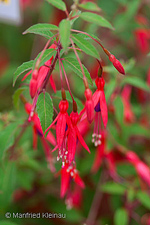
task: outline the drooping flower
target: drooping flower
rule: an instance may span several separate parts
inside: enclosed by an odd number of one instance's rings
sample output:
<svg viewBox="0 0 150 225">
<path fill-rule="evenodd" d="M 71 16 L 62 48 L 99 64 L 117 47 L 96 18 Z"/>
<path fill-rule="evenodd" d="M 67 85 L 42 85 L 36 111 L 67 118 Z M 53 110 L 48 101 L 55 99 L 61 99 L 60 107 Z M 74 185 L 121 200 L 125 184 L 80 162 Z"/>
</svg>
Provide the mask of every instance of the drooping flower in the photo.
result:
<svg viewBox="0 0 150 225">
<path fill-rule="evenodd" d="M 57 144 L 53 150 L 54 152 L 57 148 L 59 149 L 58 154 L 57 160 L 60 160 L 58 159 L 62 158 L 62 162 L 64 166 L 66 159 L 68 163 L 68 159 L 69 161 L 68 147 L 67 143 L 68 137 L 68 132 L 70 129 L 71 140 L 75 141 L 75 132 L 74 132 L 70 118 L 67 112 L 68 108 L 69 105 L 67 100 L 66 99 L 60 101 L 59 106 L 60 111 L 56 118 L 55 119 L 52 123 L 46 130 L 44 134 L 56 123 L 56 134 Z M 73 137 L 71 136 L 74 135 Z"/>
<path fill-rule="evenodd" d="M 79 140 L 79 141 L 84 148 L 90 153 L 90 151 L 83 138 L 77 126 L 77 124 L 79 120 L 79 116 L 78 112 L 74 112 L 74 110 L 70 115 L 72 125 L 73 125 L 72 129 L 69 129 L 68 132 L 68 150 L 69 158 L 69 162 L 72 162 L 74 158 L 75 154 L 77 141 Z"/>
<path fill-rule="evenodd" d="M 105 82 L 103 78 L 104 77 L 97 77 L 97 79 L 95 81 L 97 88 L 97 89 L 93 95 L 94 108 L 96 113 L 95 114 L 94 131 L 92 137 L 92 142 L 94 142 L 95 146 L 97 146 L 101 144 L 101 116 L 102 118 L 105 129 L 107 125 L 108 117 L 107 106 L 104 92 L 104 88 Z"/>
</svg>

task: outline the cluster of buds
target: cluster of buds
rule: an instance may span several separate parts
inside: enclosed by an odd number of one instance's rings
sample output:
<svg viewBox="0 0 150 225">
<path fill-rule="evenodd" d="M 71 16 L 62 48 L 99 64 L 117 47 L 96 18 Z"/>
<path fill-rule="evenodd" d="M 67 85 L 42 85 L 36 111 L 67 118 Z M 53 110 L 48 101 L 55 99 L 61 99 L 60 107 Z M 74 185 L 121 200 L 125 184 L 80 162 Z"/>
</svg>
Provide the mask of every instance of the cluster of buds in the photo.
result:
<svg viewBox="0 0 150 225">
<path fill-rule="evenodd" d="M 30 94 L 31 98 L 34 98 L 38 90 L 40 90 L 40 87 L 41 89 L 44 83 L 44 79 L 45 80 L 50 69 L 51 64 L 53 60 L 53 56 L 46 62 L 45 63 L 43 66 L 39 67 L 40 65 L 40 63 L 42 55 L 41 53 L 41 57 L 38 58 L 36 63 L 35 68 L 32 72 L 32 70 L 28 73 L 26 74 L 22 80 L 22 81 L 26 79 L 27 76 L 31 73 L 32 73 L 32 75 L 29 86 Z M 52 75 L 50 77 L 50 83 L 54 91 L 55 93 L 56 91 L 56 89 L 55 84 L 53 80 Z M 57 45 L 56 44 L 52 44 L 49 48 L 50 49 L 54 49 L 54 51 L 57 47 Z M 43 52 L 44 54 L 44 49 Z"/>
</svg>

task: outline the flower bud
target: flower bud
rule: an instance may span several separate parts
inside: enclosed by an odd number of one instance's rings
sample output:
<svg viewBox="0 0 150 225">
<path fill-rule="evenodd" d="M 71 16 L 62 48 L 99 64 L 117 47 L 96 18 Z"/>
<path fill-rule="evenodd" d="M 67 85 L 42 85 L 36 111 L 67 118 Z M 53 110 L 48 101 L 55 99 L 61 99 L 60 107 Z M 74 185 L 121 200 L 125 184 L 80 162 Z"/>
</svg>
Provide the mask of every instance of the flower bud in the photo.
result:
<svg viewBox="0 0 150 225">
<path fill-rule="evenodd" d="M 34 98 L 35 95 L 37 90 L 37 81 L 33 79 L 31 79 L 29 87 L 30 89 L 30 94 L 31 98 Z"/>
<path fill-rule="evenodd" d="M 32 79 L 37 80 L 38 76 L 38 71 L 39 70 L 35 69 L 32 74 Z"/>
<path fill-rule="evenodd" d="M 125 71 L 122 65 L 119 60 L 116 59 L 114 55 L 110 54 L 109 59 L 113 64 L 114 66 L 118 71 L 119 72 L 124 75 L 125 75 Z"/>
<path fill-rule="evenodd" d="M 89 122 L 90 123 L 93 121 L 94 117 L 94 104 L 92 98 L 92 93 L 90 89 L 86 89 L 85 92 L 86 102 L 85 107 L 86 109 L 87 119 Z"/>
</svg>

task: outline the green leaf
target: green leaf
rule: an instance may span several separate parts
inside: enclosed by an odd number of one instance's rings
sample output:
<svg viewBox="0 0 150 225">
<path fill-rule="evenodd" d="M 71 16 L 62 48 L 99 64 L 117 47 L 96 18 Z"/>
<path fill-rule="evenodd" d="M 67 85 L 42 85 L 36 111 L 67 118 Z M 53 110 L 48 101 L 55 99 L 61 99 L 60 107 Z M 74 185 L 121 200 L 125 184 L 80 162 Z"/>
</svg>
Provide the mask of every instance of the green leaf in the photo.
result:
<svg viewBox="0 0 150 225">
<path fill-rule="evenodd" d="M 50 24 L 42 23 L 44 24 L 40 23 L 38 24 L 36 24 L 32 26 L 25 31 L 24 30 L 23 34 L 32 33 L 40 35 L 45 37 L 49 39 L 50 38 L 54 35 L 50 30 L 58 30 L 58 27 L 54 25 Z"/>
<path fill-rule="evenodd" d="M 81 12 L 79 9 L 76 13 L 76 11 L 71 11 L 69 15 L 70 16 L 71 14 L 71 17 L 78 16 L 82 13 Z M 78 18 L 78 17 L 73 18 L 75 19 L 70 20 L 70 24 L 72 25 Z"/>
<path fill-rule="evenodd" d="M 129 220 L 127 211 L 123 208 L 118 209 L 115 213 L 114 218 L 114 224 L 117 225 L 121 225 L 119 224 L 123 225 L 127 225 L 128 224 L 128 220 Z"/>
<path fill-rule="evenodd" d="M 131 76 L 133 77 L 129 76 L 127 78 L 126 76 L 123 80 L 122 84 L 127 83 L 133 86 L 149 92 L 150 92 L 150 88 L 146 83 L 146 82 L 141 79 L 137 77 Z"/>
<path fill-rule="evenodd" d="M 123 131 L 122 132 L 127 135 L 127 139 L 131 136 L 140 136 L 144 137 L 142 136 L 149 138 L 150 134 L 149 136 L 149 129 L 147 129 L 139 124 L 137 123 L 135 123 L 133 124 L 129 126 L 130 125 L 125 126 Z"/>
<path fill-rule="evenodd" d="M 100 58 L 99 55 L 99 54 L 96 48 L 90 43 L 86 40 L 80 36 L 76 34 L 75 34 L 71 36 L 73 37 L 72 38 L 75 44 L 82 50 L 87 54 L 98 59 Z"/>
<path fill-rule="evenodd" d="M 77 98 L 73 96 L 76 102 L 78 107 L 78 111 L 81 111 L 83 109 L 83 105 L 81 101 Z M 61 101 L 62 99 L 61 91 L 57 91 L 53 96 L 56 98 L 60 99 Z M 66 100 L 67 98 L 68 102 L 72 103 L 72 99 L 70 95 L 69 91 L 65 91 L 66 95 Z"/>
<path fill-rule="evenodd" d="M 125 193 L 126 189 L 125 187 L 120 184 L 119 184 L 112 182 L 107 182 L 107 183 L 101 186 L 101 190 L 106 193 L 113 194 L 123 195 Z"/>
<path fill-rule="evenodd" d="M 8 162 L 10 163 L 5 164 L 5 168 L 0 168 L 0 178 L 1 176 L 0 185 L 0 190 L 1 192 L 0 197 L 1 209 L 7 207 L 10 203 L 12 199 L 12 195 L 15 188 L 16 180 L 16 166 L 14 162 Z"/>
<path fill-rule="evenodd" d="M 124 109 L 123 103 L 121 97 L 118 96 L 115 100 L 114 102 L 115 110 L 115 115 L 117 120 L 121 125 L 123 123 L 123 119 Z"/>
<path fill-rule="evenodd" d="M 19 224 L 6 220 L 2 220 L 0 223 L 2 225 L 17 225 Z"/>
<path fill-rule="evenodd" d="M 59 25 L 59 31 L 61 43 L 65 51 L 66 51 L 67 48 L 70 42 L 70 33 L 71 25 L 69 20 L 64 19 L 64 20 L 61 21 Z"/>
<path fill-rule="evenodd" d="M 145 192 L 139 191 L 137 194 L 137 198 L 141 203 L 141 204 L 147 208 L 148 209 L 150 209 L 150 195 L 149 195 Z"/>
<path fill-rule="evenodd" d="M 19 107 L 19 101 L 20 103 L 19 99 L 20 101 L 20 96 L 22 92 L 27 88 L 25 87 L 20 87 L 22 88 L 18 88 L 15 92 L 13 96 L 13 102 L 14 106 L 18 111 Z"/>
<path fill-rule="evenodd" d="M 98 5 L 92 2 L 86 2 L 82 4 L 77 5 L 81 8 L 87 10 L 93 11 L 97 11 L 98 12 L 102 10 L 97 6 Z"/>
<path fill-rule="evenodd" d="M 100 40 L 96 35 L 89 33 L 85 32 L 91 36 L 91 37 L 90 37 L 87 35 L 83 33 L 79 33 L 76 35 L 80 36 L 86 40 L 94 40 L 91 38 L 92 37 L 97 40 L 100 42 Z"/>
<path fill-rule="evenodd" d="M 6 150 L 11 146 L 14 144 L 14 134 L 17 129 L 17 127 L 18 123 L 11 123 L 11 124 L 7 126 L 4 130 L 0 132 L 0 158 L 1 160 L 5 151 Z"/>
<path fill-rule="evenodd" d="M 52 122 L 53 118 L 53 104 L 52 100 L 50 96 L 46 91 L 45 93 L 41 93 L 38 98 L 37 103 L 37 109 L 38 117 L 39 117 L 43 132 L 44 133 L 45 131 Z"/>
<path fill-rule="evenodd" d="M 49 3 L 53 5 L 55 7 L 63 11 L 66 11 L 66 7 L 65 3 L 61 0 L 47 0 L 48 2 Z"/>
<path fill-rule="evenodd" d="M 32 170 L 33 171 L 29 170 L 20 170 L 17 175 L 17 180 L 19 184 L 19 187 L 24 188 L 22 189 L 28 190 L 28 191 L 32 189 L 33 181 L 35 177 L 34 176 L 34 171 Z"/>
<path fill-rule="evenodd" d="M 51 48 L 52 49 L 46 49 L 43 54 L 41 58 L 40 65 L 40 67 L 44 65 L 46 61 L 47 62 L 52 56 L 55 56 L 56 52 L 56 50 Z M 34 61 L 33 66 L 33 70 L 34 70 L 37 60 L 40 56 L 42 53 L 43 52 L 40 52 Z"/>
<path fill-rule="evenodd" d="M 100 26 L 112 29 L 114 29 L 112 25 L 105 19 L 101 16 L 90 12 L 84 12 L 80 15 L 80 19 L 81 18 L 84 20 L 88 22 L 94 23 Z"/>
<path fill-rule="evenodd" d="M 83 79 L 83 76 L 81 68 L 79 63 L 77 59 L 70 57 L 66 57 L 65 59 L 64 57 L 63 64 L 68 66 L 72 71 L 82 79 Z M 86 77 L 89 83 L 92 84 L 92 80 L 88 71 L 86 67 L 82 64 L 84 71 Z"/>
<path fill-rule="evenodd" d="M 32 69 L 34 60 L 29 60 L 31 61 L 25 62 L 20 66 L 18 67 L 14 74 L 13 81 L 13 86 L 14 86 L 16 81 L 20 75 L 24 72 L 30 70 L 28 69 Z"/>
</svg>

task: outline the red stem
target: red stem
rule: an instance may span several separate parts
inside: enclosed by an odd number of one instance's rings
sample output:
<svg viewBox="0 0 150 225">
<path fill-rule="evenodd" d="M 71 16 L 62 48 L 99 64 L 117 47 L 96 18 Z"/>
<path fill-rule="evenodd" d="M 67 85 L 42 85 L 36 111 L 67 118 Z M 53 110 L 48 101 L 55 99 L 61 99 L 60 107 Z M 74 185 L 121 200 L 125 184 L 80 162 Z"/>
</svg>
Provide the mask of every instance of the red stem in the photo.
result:
<svg viewBox="0 0 150 225">
<path fill-rule="evenodd" d="M 110 52 L 105 48 L 104 47 L 100 42 L 87 33 L 82 31 L 71 29 L 71 31 L 84 34 L 88 36 L 101 46 L 104 52 L 109 56 L 110 54 Z"/>
<path fill-rule="evenodd" d="M 85 87 L 86 88 L 88 88 L 88 84 L 84 71 L 81 61 L 76 50 L 74 43 L 72 39 L 70 39 L 74 52 L 78 61 L 81 68 L 82 73 L 83 75 L 83 79 Z"/>
<path fill-rule="evenodd" d="M 67 76 L 66 74 L 65 69 L 63 65 L 62 60 L 61 63 L 65 77 L 68 88 L 70 95 L 73 101 L 74 101 L 73 95 L 72 95 L 70 87 Z"/>
</svg>

